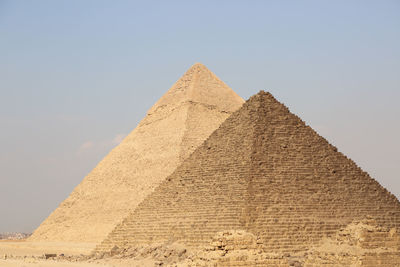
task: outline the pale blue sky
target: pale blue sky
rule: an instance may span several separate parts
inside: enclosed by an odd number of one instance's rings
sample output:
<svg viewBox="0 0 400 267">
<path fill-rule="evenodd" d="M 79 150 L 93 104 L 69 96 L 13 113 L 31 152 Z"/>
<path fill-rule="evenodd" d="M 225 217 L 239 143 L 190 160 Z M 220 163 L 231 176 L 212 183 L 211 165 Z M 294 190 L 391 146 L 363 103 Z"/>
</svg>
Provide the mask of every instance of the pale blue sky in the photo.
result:
<svg viewBox="0 0 400 267">
<path fill-rule="evenodd" d="M 276 97 L 393 193 L 400 197 L 400 14 L 400 1 L 191 1 L 0 1 L 0 231 L 32 231 L 72 190 L 96 164 L 120 139 L 134 128 L 146 112 L 193 63 L 201 61 L 245 99 L 262 89 L 272 92 Z"/>
</svg>

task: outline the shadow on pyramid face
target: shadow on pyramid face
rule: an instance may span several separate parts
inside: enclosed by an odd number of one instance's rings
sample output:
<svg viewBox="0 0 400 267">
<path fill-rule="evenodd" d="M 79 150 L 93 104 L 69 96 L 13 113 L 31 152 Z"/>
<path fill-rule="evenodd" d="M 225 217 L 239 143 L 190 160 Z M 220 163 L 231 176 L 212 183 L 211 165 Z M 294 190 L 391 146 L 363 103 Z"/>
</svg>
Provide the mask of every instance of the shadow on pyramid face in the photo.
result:
<svg viewBox="0 0 400 267">
<path fill-rule="evenodd" d="M 176 241 L 190 247 L 207 246 L 218 232 L 231 231 L 243 231 L 254 236 L 259 248 L 270 253 L 289 253 L 306 251 L 327 236 L 331 236 L 354 220 L 361 220 L 368 216 L 376 220 L 377 224 L 390 228 L 400 228 L 400 202 L 353 162 L 341 153 L 274 98 L 271 94 L 262 91 L 251 97 L 239 110 L 235 112 L 164 181 L 147 197 L 136 208 L 97 248 L 96 251 L 107 251 L 114 246 L 125 248 L 157 242 L 161 243 Z"/>
</svg>

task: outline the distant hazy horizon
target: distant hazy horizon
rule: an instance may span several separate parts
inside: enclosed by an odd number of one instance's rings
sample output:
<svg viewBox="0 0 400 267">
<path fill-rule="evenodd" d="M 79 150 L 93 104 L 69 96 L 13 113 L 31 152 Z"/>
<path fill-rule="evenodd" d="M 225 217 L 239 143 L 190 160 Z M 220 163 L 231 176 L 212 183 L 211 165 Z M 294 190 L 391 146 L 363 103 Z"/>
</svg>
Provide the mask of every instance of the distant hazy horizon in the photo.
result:
<svg viewBox="0 0 400 267">
<path fill-rule="evenodd" d="M 132 131 L 150 108 L 193 63 L 201 62 L 245 99 L 261 90 L 269 91 L 280 101 L 396 196 L 400 198 L 400 104 L 400 1 L 232 1 L 136 1 L 0 1 L 0 178 L 0 232 L 31 232 L 58 206 L 107 153 Z"/>
</svg>

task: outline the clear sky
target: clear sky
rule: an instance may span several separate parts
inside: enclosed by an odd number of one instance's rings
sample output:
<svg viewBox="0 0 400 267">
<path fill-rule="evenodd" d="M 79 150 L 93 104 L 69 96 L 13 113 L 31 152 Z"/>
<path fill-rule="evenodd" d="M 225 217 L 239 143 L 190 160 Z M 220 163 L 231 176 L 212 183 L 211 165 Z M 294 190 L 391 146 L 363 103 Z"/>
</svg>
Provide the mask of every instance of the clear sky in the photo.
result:
<svg viewBox="0 0 400 267">
<path fill-rule="evenodd" d="M 32 231 L 49 215 L 108 151 L 136 126 L 146 112 L 193 63 L 202 62 L 245 99 L 261 90 L 267 90 L 337 147 L 399 198 L 400 192 L 400 1 L 339 0 L 335 1 L 232 1 L 88 1 L 0 1 L 0 232 L 13 231 Z"/>
</svg>

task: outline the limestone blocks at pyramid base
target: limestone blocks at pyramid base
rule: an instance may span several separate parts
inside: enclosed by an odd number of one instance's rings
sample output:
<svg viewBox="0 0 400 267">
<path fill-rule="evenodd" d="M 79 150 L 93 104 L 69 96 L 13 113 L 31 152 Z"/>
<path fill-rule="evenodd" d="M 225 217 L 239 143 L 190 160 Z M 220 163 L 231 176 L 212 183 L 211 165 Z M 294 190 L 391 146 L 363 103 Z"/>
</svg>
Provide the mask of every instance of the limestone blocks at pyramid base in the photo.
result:
<svg viewBox="0 0 400 267">
<path fill-rule="evenodd" d="M 370 267 L 377 266 L 385 267 L 394 266 L 400 266 L 400 237 L 395 228 L 389 229 L 378 226 L 375 220 L 367 219 L 360 222 L 355 222 L 342 229 L 333 237 L 322 240 L 319 246 L 309 250 L 308 254 L 304 261 L 304 266 L 366 266 Z"/>
<path fill-rule="evenodd" d="M 362 221 L 352 223 L 341 229 L 334 236 L 323 238 L 319 244 L 305 252 L 281 253 L 272 253 L 266 249 L 259 237 L 243 230 L 230 230 L 219 232 L 212 237 L 208 246 L 192 248 L 177 243 L 165 244 L 153 244 L 121 249 L 115 246 L 104 256 L 126 258 L 143 258 L 150 257 L 167 266 L 274 266 L 278 267 L 289 266 L 315 267 L 320 266 L 327 266 L 336 267 L 340 266 L 381 267 L 393 267 L 400 266 L 400 236 L 395 228 L 389 229 L 381 227 L 372 219 L 367 219 Z"/>
<path fill-rule="evenodd" d="M 337 267 L 341 266 L 378 267 L 393 267 L 400 266 L 400 238 L 395 228 L 387 229 L 377 226 L 375 221 L 371 220 L 365 220 L 360 222 L 352 223 L 340 230 L 332 237 L 322 240 L 319 246 L 312 248 L 305 252 L 291 253 L 271 253 L 265 250 L 257 237 L 250 233 L 243 231 L 227 231 L 218 233 L 212 240 L 211 244 L 202 251 L 198 252 L 195 257 L 189 257 L 184 261 L 186 265 L 181 266 L 290 266 L 315 267 L 324 266 Z"/>
<path fill-rule="evenodd" d="M 260 239 L 252 234 L 242 230 L 232 230 L 217 233 L 211 240 L 209 245 L 204 247 L 188 247 L 179 243 L 139 245 L 135 247 L 125 248 L 121 248 L 114 246 L 108 253 L 96 253 L 91 256 L 97 259 L 110 257 L 119 259 L 128 258 L 143 259 L 148 258 L 155 259 L 160 265 L 167 266 L 255 266 L 254 264 L 262 266 L 289 266 L 290 259 L 288 260 L 287 255 L 282 255 L 274 253 L 264 253 L 261 247 Z"/>
</svg>

